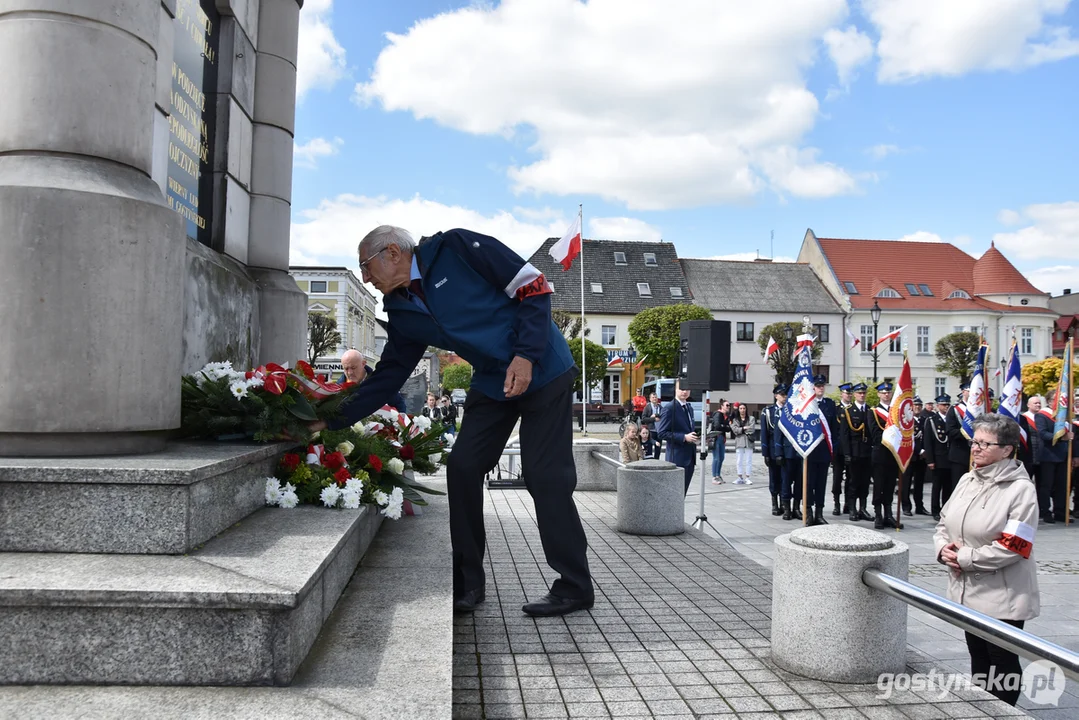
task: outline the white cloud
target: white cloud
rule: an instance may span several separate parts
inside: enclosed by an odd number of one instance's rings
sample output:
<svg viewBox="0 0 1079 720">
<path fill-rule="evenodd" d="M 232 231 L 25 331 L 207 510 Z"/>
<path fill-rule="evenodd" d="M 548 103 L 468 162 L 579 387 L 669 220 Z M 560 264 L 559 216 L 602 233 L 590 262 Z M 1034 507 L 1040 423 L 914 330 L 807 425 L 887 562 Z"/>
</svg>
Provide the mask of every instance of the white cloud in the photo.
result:
<svg viewBox="0 0 1079 720">
<path fill-rule="evenodd" d="M 339 136 L 329 140 L 322 138 L 314 138 L 302 145 L 294 143 L 294 162 L 297 167 L 313 168 L 317 167 L 317 158 L 337 155 L 344 141 Z"/>
<path fill-rule="evenodd" d="M 593 218 L 588 221 L 590 232 L 587 237 L 609 240 L 655 242 L 662 239 L 662 233 L 660 229 L 641 220 L 627 217 L 608 217 L 604 218 Z"/>
<path fill-rule="evenodd" d="M 996 234 L 993 239 L 998 248 L 1008 257 L 1029 260 L 1044 258 L 1058 258 L 1079 259 L 1079 202 L 1072 201 L 1053 204 L 1039 204 L 1028 206 L 1022 210 L 1022 219 L 1033 224 L 1013 232 Z"/>
<path fill-rule="evenodd" d="M 901 0 L 862 0 L 863 12 L 881 35 L 876 49 L 880 59 L 878 79 L 885 83 L 910 81 L 936 76 L 958 76 L 977 70 L 1016 70 L 1079 55 L 1079 40 L 1071 36 L 1069 28 L 1051 24 L 1050 20 L 1066 11 L 1069 0 Z"/>
<path fill-rule="evenodd" d="M 998 221 L 1002 224 L 1008 226 L 1014 226 L 1020 224 L 1022 221 L 1022 216 L 1016 211 L 1008 209 L 1002 209 L 997 216 Z"/>
<path fill-rule="evenodd" d="M 902 152 L 901 148 L 899 146 L 892 144 L 878 144 L 866 149 L 866 154 L 876 160 L 881 160 L 892 154 L 898 154 Z"/>
<path fill-rule="evenodd" d="M 1028 280 L 1036 287 L 1044 292 L 1049 292 L 1055 295 L 1061 295 L 1064 289 L 1071 289 L 1073 293 L 1079 292 L 1079 266 L 1063 265 L 1059 265 L 1035 269 L 1024 273 Z"/>
<path fill-rule="evenodd" d="M 861 65 L 867 62 L 872 58 L 874 50 L 872 39 L 852 25 L 841 31 L 834 28 L 827 30 L 824 34 L 823 38 L 828 50 L 829 55 L 835 64 L 837 69 L 838 81 L 843 88 L 847 88 L 855 76 L 855 70 Z"/>
<path fill-rule="evenodd" d="M 346 74 L 346 51 L 337 40 L 331 26 L 332 4 L 334 0 L 307 0 L 300 11 L 297 56 L 297 76 L 296 95 L 298 100 L 302 99 L 310 89 L 317 88 L 327 90 L 333 87 Z"/>
<path fill-rule="evenodd" d="M 592 0 L 517 0 L 496 5 L 476 4 L 419 21 L 404 34 L 388 34 L 389 45 L 379 54 L 368 82 L 356 86 L 357 102 L 378 102 L 385 110 L 404 110 L 463 132 L 513 137 L 519 128 L 529 128 L 535 160 L 509 168 L 508 175 L 518 193 L 591 194 L 622 202 L 634 209 L 659 209 L 745 201 L 769 186 L 781 193 L 817 197 L 854 192 L 857 182 L 845 169 L 817 159 L 817 153 L 800 145 L 819 115 L 819 100 L 806 88 L 805 72 L 816 62 L 821 36 L 848 17 L 846 0 L 804 0 L 796 13 L 783 0 L 765 0 L 747 5 L 706 0 Z M 857 55 L 843 54 L 844 63 Z"/>
<path fill-rule="evenodd" d="M 898 241 L 911 242 L 922 242 L 943 243 L 947 242 L 938 234 L 925 231 L 916 231 L 916 232 L 897 238 Z"/>
</svg>

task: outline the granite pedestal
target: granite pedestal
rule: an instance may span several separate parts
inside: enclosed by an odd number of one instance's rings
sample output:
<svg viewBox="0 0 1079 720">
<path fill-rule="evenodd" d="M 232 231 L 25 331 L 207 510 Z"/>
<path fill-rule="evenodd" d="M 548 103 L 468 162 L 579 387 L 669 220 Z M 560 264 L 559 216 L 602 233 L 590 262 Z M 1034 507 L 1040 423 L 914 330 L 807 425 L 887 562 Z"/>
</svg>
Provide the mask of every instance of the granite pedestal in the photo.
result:
<svg viewBox="0 0 1079 720">
<path fill-rule="evenodd" d="M 617 520 L 616 529 L 620 532 L 637 535 L 673 535 L 685 532 L 684 507 L 684 471 L 671 463 L 653 458 L 632 463 L 617 469 Z"/>
<path fill-rule="evenodd" d="M 908 577 L 908 546 L 890 536 L 855 526 L 831 525 L 801 528 L 775 539 L 776 551 L 773 575 L 772 618 L 772 660 L 783 669 L 817 680 L 853 683 L 876 682 L 881 673 L 903 673 L 906 663 L 907 604 L 870 589 L 861 580 L 864 569 L 874 568 L 905 581 Z"/>
<path fill-rule="evenodd" d="M 620 452 L 618 444 L 604 440 L 584 438 L 573 440 L 573 454 L 577 472 L 577 481 L 576 490 L 581 491 L 603 490 L 608 491 L 615 491 L 617 483 L 616 476 L 616 466 L 597 459 L 592 456 L 592 451 L 597 451 L 601 454 L 618 460 Z"/>
</svg>

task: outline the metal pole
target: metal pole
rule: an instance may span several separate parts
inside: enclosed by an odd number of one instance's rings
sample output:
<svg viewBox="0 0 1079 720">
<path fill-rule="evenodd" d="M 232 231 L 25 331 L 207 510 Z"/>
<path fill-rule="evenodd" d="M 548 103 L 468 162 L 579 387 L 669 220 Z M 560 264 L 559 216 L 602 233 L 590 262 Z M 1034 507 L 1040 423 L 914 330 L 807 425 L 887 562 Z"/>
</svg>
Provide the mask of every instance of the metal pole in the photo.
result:
<svg viewBox="0 0 1079 720">
<path fill-rule="evenodd" d="M 592 457 L 601 461 L 614 466 L 617 468 L 622 468 L 626 466 L 625 464 L 609 456 L 603 454 L 595 450 L 589 451 Z"/>
<path fill-rule="evenodd" d="M 874 343 L 873 354 L 873 382 L 877 384 L 878 378 L 878 363 L 879 351 L 875 344 L 878 342 L 878 321 L 874 321 L 873 325 L 874 329 L 873 339 Z"/>
<path fill-rule="evenodd" d="M 579 228 L 581 235 L 580 241 L 581 247 L 580 251 L 581 291 L 581 341 L 582 351 L 581 355 L 582 373 L 582 434 L 587 434 L 587 405 L 589 398 L 589 388 L 587 382 L 587 373 L 585 327 L 585 304 L 584 265 L 583 250 L 584 246 L 583 229 L 583 202 L 579 207 Z"/>
</svg>

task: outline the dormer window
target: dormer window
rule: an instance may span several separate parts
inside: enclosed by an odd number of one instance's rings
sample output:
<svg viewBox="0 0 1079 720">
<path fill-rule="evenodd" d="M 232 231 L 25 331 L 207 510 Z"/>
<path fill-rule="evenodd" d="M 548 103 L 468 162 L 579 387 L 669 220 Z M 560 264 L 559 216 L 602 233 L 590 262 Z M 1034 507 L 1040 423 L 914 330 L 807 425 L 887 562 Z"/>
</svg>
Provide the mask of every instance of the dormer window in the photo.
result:
<svg viewBox="0 0 1079 720">
<path fill-rule="evenodd" d="M 643 253 L 644 262 L 646 266 L 652 266 L 654 267 L 658 265 L 655 253 L 647 253 Z"/>
<path fill-rule="evenodd" d="M 591 292 L 594 294 L 603 294 L 603 287 L 602 283 L 596 283 L 592 282 L 594 283 L 590 283 L 591 287 Z"/>
<path fill-rule="evenodd" d="M 919 288 L 923 296 L 931 297 L 934 295 L 933 293 L 927 284 L 918 284 L 918 288 Z"/>
<path fill-rule="evenodd" d="M 879 291 L 877 295 L 878 298 L 899 299 L 902 297 L 896 290 L 886 287 Z"/>
<path fill-rule="evenodd" d="M 971 296 L 965 291 L 961 289 L 956 289 L 948 295 L 947 299 L 961 299 L 970 300 Z"/>
<path fill-rule="evenodd" d="M 627 260 L 625 252 L 614 252 L 614 261 L 616 265 L 627 265 Z"/>
<path fill-rule="evenodd" d="M 651 297 L 652 293 L 650 288 L 650 284 L 646 282 L 637 283 L 637 287 L 640 297 Z"/>
<path fill-rule="evenodd" d="M 843 283 L 845 289 L 847 293 L 851 295 L 855 295 L 859 294 L 858 290 L 853 282 L 848 281 Z"/>
</svg>

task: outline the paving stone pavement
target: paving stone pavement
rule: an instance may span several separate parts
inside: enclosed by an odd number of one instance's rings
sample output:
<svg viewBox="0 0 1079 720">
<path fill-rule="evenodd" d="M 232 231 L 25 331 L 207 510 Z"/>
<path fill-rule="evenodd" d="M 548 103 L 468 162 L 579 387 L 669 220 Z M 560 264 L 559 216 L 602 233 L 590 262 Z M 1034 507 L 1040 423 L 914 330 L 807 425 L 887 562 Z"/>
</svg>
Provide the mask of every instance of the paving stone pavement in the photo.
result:
<svg viewBox="0 0 1079 720">
<path fill-rule="evenodd" d="M 768 565 L 697 530 L 666 538 L 628 536 L 615 531 L 615 493 L 577 493 L 576 498 L 590 542 L 589 556 L 597 594 L 595 609 L 560 618 L 530 618 L 520 611 L 521 604 L 544 593 L 555 576 L 543 560 L 531 500 L 524 490 L 493 490 L 486 493 L 488 600 L 472 615 L 457 615 L 454 630 L 454 718 L 483 718 L 807 718 L 994 718 L 1026 715 L 979 690 L 896 691 L 884 699 L 875 686 L 817 682 L 785 672 L 770 661 L 771 570 Z M 910 672 L 926 672 L 940 663 L 912 647 L 907 655 Z M 735 545 L 765 544 L 765 525 L 756 511 L 743 522 L 758 525 L 759 537 L 742 534 Z M 706 501 L 732 515 L 730 486 L 721 486 L 723 493 L 709 493 Z M 695 516 L 698 496 L 690 495 L 686 505 L 689 518 Z M 749 496 L 753 486 L 745 486 L 746 507 L 760 503 Z"/>
</svg>

